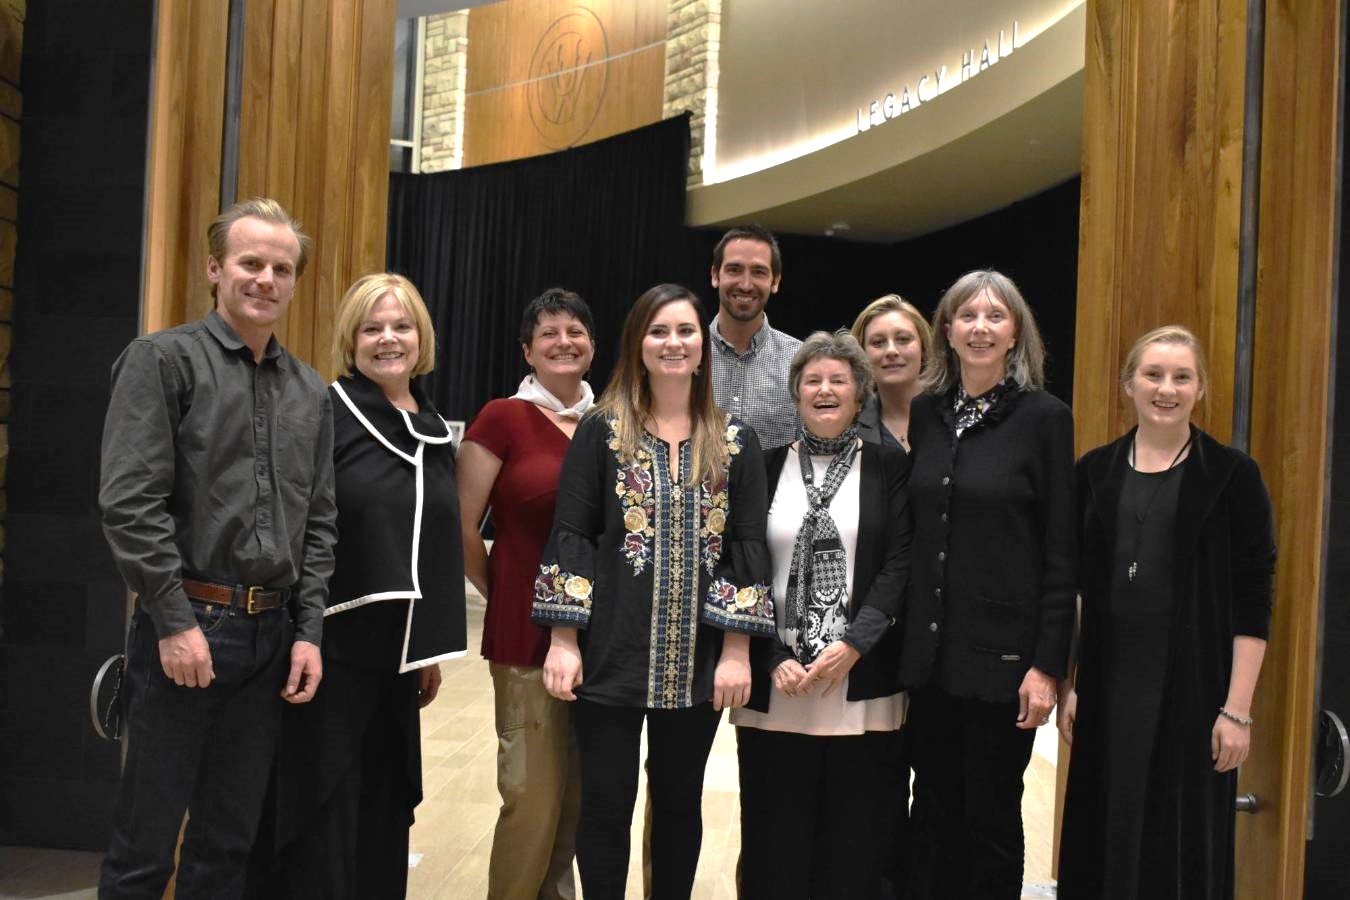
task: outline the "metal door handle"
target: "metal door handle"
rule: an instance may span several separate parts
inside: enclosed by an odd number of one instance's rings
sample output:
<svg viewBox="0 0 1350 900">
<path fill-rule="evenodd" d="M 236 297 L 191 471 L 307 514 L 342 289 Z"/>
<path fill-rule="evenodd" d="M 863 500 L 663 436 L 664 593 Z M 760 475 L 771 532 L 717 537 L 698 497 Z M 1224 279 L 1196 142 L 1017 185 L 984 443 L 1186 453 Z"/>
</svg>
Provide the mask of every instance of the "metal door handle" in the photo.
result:
<svg viewBox="0 0 1350 900">
<path fill-rule="evenodd" d="M 1350 735 L 1340 717 L 1330 710 L 1322 709 L 1319 718 L 1319 733 L 1316 751 L 1315 780 L 1316 795 L 1321 798 L 1335 797 L 1344 790 L 1350 777 L 1350 771 L 1347 767 L 1347 758 L 1350 754 Z"/>
<path fill-rule="evenodd" d="M 1260 807 L 1257 795 L 1253 793 L 1239 794 L 1235 799 L 1235 812 L 1254 813 L 1258 811 Z"/>
</svg>

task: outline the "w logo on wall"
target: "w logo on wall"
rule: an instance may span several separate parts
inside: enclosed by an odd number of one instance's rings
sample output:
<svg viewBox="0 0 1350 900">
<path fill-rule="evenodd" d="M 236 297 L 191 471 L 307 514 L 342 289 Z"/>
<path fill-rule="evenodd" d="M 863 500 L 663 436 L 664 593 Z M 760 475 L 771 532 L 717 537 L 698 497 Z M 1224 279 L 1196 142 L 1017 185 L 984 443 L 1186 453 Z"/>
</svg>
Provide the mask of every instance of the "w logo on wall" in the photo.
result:
<svg viewBox="0 0 1350 900">
<path fill-rule="evenodd" d="M 603 23 L 591 10 L 574 8 L 553 21 L 545 30 L 533 53 L 527 86 L 527 103 L 531 121 L 544 144 L 552 149 L 562 149 L 577 144 L 595 122 L 605 96 L 609 62 L 608 38 Z"/>
</svg>

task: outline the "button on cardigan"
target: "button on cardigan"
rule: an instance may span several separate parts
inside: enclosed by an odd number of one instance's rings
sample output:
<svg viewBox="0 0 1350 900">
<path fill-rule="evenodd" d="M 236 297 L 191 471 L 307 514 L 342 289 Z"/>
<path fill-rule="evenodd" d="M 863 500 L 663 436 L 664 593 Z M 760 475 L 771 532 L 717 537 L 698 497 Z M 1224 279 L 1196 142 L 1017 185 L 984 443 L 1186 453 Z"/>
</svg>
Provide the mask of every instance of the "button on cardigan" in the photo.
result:
<svg viewBox="0 0 1350 900">
<path fill-rule="evenodd" d="M 1041 390 L 1010 392 L 957 439 L 951 397 L 918 396 L 912 401 L 910 423 L 912 469 L 909 485 L 915 535 L 911 565 L 911 589 L 902 657 L 902 681 L 910 689 L 934 682 L 950 695 L 994 702 L 1014 701 L 1025 673 L 1032 665 L 1051 677 L 1064 677 L 1074 614 L 1076 545 L 1072 414 L 1065 404 Z"/>
</svg>

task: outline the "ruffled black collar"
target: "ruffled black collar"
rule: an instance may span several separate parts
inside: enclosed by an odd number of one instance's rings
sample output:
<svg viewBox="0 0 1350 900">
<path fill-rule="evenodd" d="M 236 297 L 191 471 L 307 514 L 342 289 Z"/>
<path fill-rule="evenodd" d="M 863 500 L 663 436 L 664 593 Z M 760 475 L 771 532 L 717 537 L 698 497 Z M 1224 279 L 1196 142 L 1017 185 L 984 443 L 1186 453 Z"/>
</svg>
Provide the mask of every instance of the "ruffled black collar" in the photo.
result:
<svg viewBox="0 0 1350 900">
<path fill-rule="evenodd" d="M 379 386 L 359 372 L 340 376 L 332 385 L 341 402 L 345 402 L 352 413 L 371 434 L 392 450 L 412 462 L 420 443 L 441 444 L 451 442 L 450 428 L 415 381 L 410 388 L 420 410 L 416 413 L 411 413 L 396 407 L 387 399 Z"/>
</svg>

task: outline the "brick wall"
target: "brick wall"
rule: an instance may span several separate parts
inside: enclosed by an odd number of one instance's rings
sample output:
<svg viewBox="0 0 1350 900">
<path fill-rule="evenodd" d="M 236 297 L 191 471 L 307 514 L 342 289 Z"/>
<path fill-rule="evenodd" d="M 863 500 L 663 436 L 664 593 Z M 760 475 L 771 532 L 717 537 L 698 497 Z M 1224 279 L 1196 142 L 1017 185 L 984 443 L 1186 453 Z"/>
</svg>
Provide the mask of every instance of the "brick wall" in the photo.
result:
<svg viewBox="0 0 1350 900">
<path fill-rule="evenodd" d="M 423 79 L 420 167 L 421 172 L 437 172 L 460 167 L 463 154 L 463 138 L 469 9 L 428 17 L 426 22 Z"/>
</svg>

